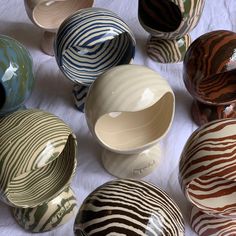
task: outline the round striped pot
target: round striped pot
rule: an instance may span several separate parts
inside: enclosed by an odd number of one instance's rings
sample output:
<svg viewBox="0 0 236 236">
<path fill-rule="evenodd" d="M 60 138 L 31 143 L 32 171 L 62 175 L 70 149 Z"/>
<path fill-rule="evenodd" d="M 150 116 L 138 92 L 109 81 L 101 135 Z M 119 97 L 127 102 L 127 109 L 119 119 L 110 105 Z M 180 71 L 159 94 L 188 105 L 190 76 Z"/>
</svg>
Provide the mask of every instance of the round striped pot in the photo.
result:
<svg viewBox="0 0 236 236">
<path fill-rule="evenodd" d="M 179 167 L 179 180 L 183 191 L 188 200 L 201 211 L 215 217 L 232 218 L 236 218 L 236 158 L 235 154 L 236 148 L 236 119 L 223 119 L 210 122 L 197 129 L 189 138 L 182 152 Z"/>
<path fill-rule="evenodd" d="M 11 114 L 0 119 L 0 199 L 4 202 L 13 207 L 24 208 L 34 207 L 42 204 L 52 199 L 65 189 L 69 185 L 74 174 L 77 162 L 76 157 L 77 145 L 75 136 L 67 125 L 57 117 L 49 113 L 39 110 L 28 110 L 18 111 Z"/>
<path fill-rule="evenodd" d="M 167 81 L 154 71 L 146 67 L 137 65 L 122 65 L 113 68 L 104 73 L 94 82 L 89 91 L 85 106 L 85 113 L 88 125 L 92 134 L 104 149 L 102 156 L 102 160 L 105 168 L 112 174 L 118 177 L 133 178 L 140 178 L 152 172 L 157 165 L 161 154 L 158 143 L 167 133 L 171 126 L 174 114 L 175 104 L 175 100 L 173 92 Z"/>
<path fill-rule="evenodd" d="M 14 39 L 4 35 L 0 35 L 0 90 L 0 117 L 6 115 L 11 112 L 15 111 L 23 107 L 24 101 L 28 98 L 32 91 L 35 79 L 33 73 L 33 64 L 31 56 L 27 49 L 24 46 Z"/>
<path fill-rule="evenodd" d="M 132 236 L 149 235 L 159 235 L 180 236 L 184 236 L 184 224 L 182 215 L 178 207 L 172 199 L 165 192 L 153 185 L 143 181 L 125 179 L 121 179 L 105 183 L 105 184 L 99 187 L 86 198 L 83 203 L 75 220 L 74 229 L 75 235 L 79 236 L 84 235 L 88 236 L 95 235 L 103 236 L 114 235 L 128 235 Z"/>
<path fill-rule="evenodd" d="M 194 100 L 192 107 L 192 116 L 195 122 L 199 125 L 201 125 L 213 120 L 225 118 L 236 118 L 236 94 L 235 96 L 236 88 L 235 78 L 236 74 L 236 59 L 235 55 L 236 45 L 236 33 L 224 30 L 218 30 L 202 35 L 192 43 L 187 52 L 184 59 L 184 70 L 183 77 L 186 88 L 192 96 Z"/>
<path fill-rule="evenodd" d="M 235 219 L 221 218 L 217 218 L 211 215 L 204 213 L 200 211 L 195 207 L 193 207 L 191 212 L 190 223 L 192 228 L 198 235 L 199 236 L 231 236 L 235 235 L 236 229 L 236 221 Z"/>
<path fill-rule="evenodd" d="M 58 29 L 61 23 L 69 16 L 78 10 L 83 8 L 92 7 L 94 0 L 52 0 L 54 1 L 48 0 L 24 0 L 25 6 L 26 11 L 31 21 L 36 25 L 45 31 L 43 37 L 41 44 L 41 47 L 44 52 L 49 55 L 54 55 L 53 44 L 55 37 L 55 33 Z"/>
<path fill-rule="evenodd" d="M 67 187 L 66 189 L 53 199 L 48 202 L 42 204 L 42 205 L 32 208 L 13 208 L 13 214 L 17 222 L 21 226 L 26 230 L 31 232 L 35 232 L 35 233 L 48 231 L 67 223 L 70 219 L 76 215 L 78 210 L 77 207 L 75 195 L 70 187 Z"/>
<path fill-rule="evenodd" d="M 146 31 L 150 33 L 150 37 L 147 43 L 147 47 L 146 49 L 149 56 L 154 60 L 158 62 L 165 63 L 169 63 L 178 62 L 182 61 L 185 53 L 191 42 L 191 38 L 188 34 L 197 24 L 200 18 L 201 14 L 203 10 L 205 0 L 139 0 L 139 4 L 138 15 L 140 23 Z"/>
<path fill-rule="evenodd" d="M 133 34 L 126 23 L 117 15 L 109 10 L 98 8 L 89 8 L 85 9 L 82 9 L 66 19 L 60 27 L 57 33 L 55 44 L 55 54 L 58 65 L 60 69 L 68 79 L 72 80 L 76 84 L 74 91 L 74 95 L 76 106 L 82 111 L 87 91 L 87 87 L 91 85 L 96 78 L 107 70 L 117 65 L 128 64 L 131 62 L 134 56 L 135 48 L 135 40 Z"/>
</svg>

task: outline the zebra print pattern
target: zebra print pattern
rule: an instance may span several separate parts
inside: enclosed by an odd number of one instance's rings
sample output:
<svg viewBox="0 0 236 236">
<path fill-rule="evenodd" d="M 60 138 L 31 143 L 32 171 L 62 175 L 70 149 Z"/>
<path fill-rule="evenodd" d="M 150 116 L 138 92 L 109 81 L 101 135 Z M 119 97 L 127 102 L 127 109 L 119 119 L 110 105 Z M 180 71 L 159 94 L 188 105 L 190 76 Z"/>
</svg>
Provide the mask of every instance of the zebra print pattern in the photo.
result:
<svg viewBox="0 0 236 236">
<path fill-rule="evenodd" d="M 82 84 L 75 84 L 73 90 L 73 95 L 75 104 L 79 111 L 84 112 L 84 106 L 86 98 L 89 88 L 89 87 L 81 85 Z"/>
<path fill-rule="evenodd" d="M 43 111 L 30 109 L 18 111 L 0 119 L 0 199 L 11 206 L 24 208 L 37 206 L 53 198 L 57 195 L 67 186 L 68 186 L 75 171 L 76 165 L 76 138 L 69 127 L 63 121 L 51 114 Z"/>
<path fill-rule="evenodd" d="M 75 235 L 79 236 L 83 235 L 90 236 L 121 235 L 134 236 L 138 235 L 143 236 L 148 235 L 159 236 L 163 235 L 175 236 L 184 235 L 184 224 L 183 219 L 178 207 L 174 202 L 165 192 L 151 184 L 142 181 L 125 179 L 119 179 L 107 183 L 99 187 L 85 199 L 76 218 L 74 227 Z"/>
<path fill-rule="evenodd" d="M 192 96 L 200 102 L 211 105 L 225 105 L 234 102 L 235 98 L 235 85 L 236 67 L 234 53 L 235 55 L 236 41 L 236 33 L 224 30 L 219 30 L 204 34 L 193 42 L 186 53 L 184 60 L 184 72 L 183 77 L 186 88 Z"/>
<path fill-rule="evenodd" d="M 174 63 L 183 61 L 185 53 L 187 49 L 191 43 L 191 39 L 189 35 L 187 34 L 182 38 L 174 40 L 166 40 L 158 39 L 160 38 L 154 36 L 150 37 L 150 38 L 147 43 L 147 52 L 149 56 L 152 60 L 157 61 L 161 63 Z"/>
<path fill-rule="evenodd" d="M 194 206 L 191 212 L 190 223 L 194 231 L 200 236 L 231 236 L 235 235 L 236 229 L 236 221 L 235 219 L 221 218 L 217 218 L 213 216 L 203 213 L 196 208 Z"/>
<path fill-rule="evenodd" d="M 26 230 L 33 232 L 42 232 L 51 230 L 66 223 L 69 219 L 76 215 L 77 211 L 77 207 L 75 195 L 70 187 L 66 189 L 56 197 L 50 201 L 39 206 L 34 208 L 13 208 L 13 214 L 17 222 Z"/>
<path fill-rule="evenodd" d="M 124 21 L 114 13 L 108 10 L 99 8 L 87 8 L 76 12 L 76 13 L 66 19 L 61 25 L 57 33 L 55 44 L 55 54 L 57 62 L 61 70 L 65 75 L 66 77 L 75 82 L 88 86 L 101 74 L 110 68 L 117 65 L 130 63 L 134 56 L 135 44 L 135 39 L 130 29 Z"/>
<path fill-rule="evenodd" d="M 197 130 L 191 135 L 186 144 L 182 153 L 179 168 L 180 173 L 179 178 L 181 186 L 188 200 L 201 211 L 216 217 L 236 217 L 236 181 L 235 183 L 236 175 L 236 160 L 235 156 L 236 146 L 236 119 L 223 119 L 208 123 Z"/>
<path fill-rule="evenodd" d="M 152 35 L 161 39 L 176 39 L 181 38 L 193 29 L 197 24 L 200 18 L 204 6 L 205 0 L 151 0 L 139 0 L 139 7 L 138 12 L 139 20 L 144 29 Z"/>
</svg>

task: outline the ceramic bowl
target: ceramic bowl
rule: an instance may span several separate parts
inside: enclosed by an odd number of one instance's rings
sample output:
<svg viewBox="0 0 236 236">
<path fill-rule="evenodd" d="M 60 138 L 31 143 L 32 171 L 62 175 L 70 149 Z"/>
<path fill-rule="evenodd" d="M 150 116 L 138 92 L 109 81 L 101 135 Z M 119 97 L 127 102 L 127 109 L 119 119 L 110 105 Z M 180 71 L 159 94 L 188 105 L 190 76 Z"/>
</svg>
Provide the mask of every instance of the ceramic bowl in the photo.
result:
<svg viewBox="0 0 236 236">
<path fill-rule="evenodd" d="M 32 59 L 30 54 L 24 46 L 14 39 L 3 35 L 0 35 L 0 90 L 0 117 L 21 108 L 24 102 L 30 95 L 34 85 L 33 64 Z"/>
<path fill-rule="evenodd" d="M 87 87 L 91 85 L 96 78 L 107 70 L 117 65 L 125 64 L 129 64 L 132 60 L 134 56 L 135 46 L 135 40 L 133 34 L 125 22 L 118 16 L 114 13 L 108 10 L 99 8 L 88 8 L 86 9 L 82 9 L 66 19 L 59 28 L 56 38 L 55 45 L 55 54 L 58 65 L 60 69 L 67 78 L 78 84 L 79 88 L 74 89 L 74 95 L 77 107 L 82 110 Z"/>
<path fill-rule="evenodd" d="M 174 94 L 167 81 L 154 71 L 146 67 L 137 65 L 122 65 L 113 68 L 104 73 L 94 82 L 89 91 L 85 106 L 85 113 L 88 125 L 92 134 L 104 149 L 102 156 L 102 160 L 105 167 L 110 173 L 118 177 L 133 178 L 140 178 L 148 174 L 155 168 L 158 163 L 160 152 L 158 145 L 159 140 L 165 136 L 171 126 L 174 114 L 175 102 Z"/>
<path fill-rule="evenodd" d="M 189 138 L 183 150 L 181 157 L 179 168 L 179 178 L 182 189 L 185 195 L 190 202 L 201 211 L 215 217 L 236 218 L 236 158 L 235 154 L 236 146 L 236 119 L 223 119 L 210 122 L 197 129 Z"/>
<path fill-rule="evenodd" d="M 84 235 L 88 236 L 93 235 L 99 235 L 103 236 L 108 235 L 130 235 L 134 236 L 143 235 L 159 235 L 180 236 L 184 235 L 184 224 L 182 215 L 178 207 L 175 203 L 164 191 L 149 183 L 143 181 L 123 179 L 119 179 L 106 183 L 99 187 L 86 198 L 83 203 L 76 218 L 74 226 L 74 231 L 76 236 Z"/>
<path fill-rule="evenodd" d="M 17 222 L 26 230 L 31 232 L 35 232 L 35 233 L 48 231 L 53 229 L 66 223 L 73 217 L 77 214 L 78 209 L 77 208 L 76 199 L 75 195 L 70 187 L 67 187 L 66 189 L 53 199 L 48 202 L 41 205 L 37 207 L 31 208 L 13 208 L 13 214 Z"/>
<path fill-rule="evenodd" d="M 196 232 L 198 236 L 227 236 L 234 235 L 236 231 L 236 223 L 235 219 L 219 218 L 217 218 L 211 215 L 209 215 L 200 211 L 195 207 L 193 207 L 191 213 L 190 222 L 192 229 Z"/>
<path fill-rule="evenodd" d="M 139 5 L 138 14 L 139 20 L 144 29 L 149 32 L 151 36 L 147 43 L 147 52 L 150 57 L 154 60 L 163 63 L 170 63 L 182 61 L 185 53 L 187 49 L 191 42 L 191 38 L 187 33 L 191 31 L 197 24 L 199 20 L 203 10 L 205 0 L 157 0 L 139 0 Z"/>
<path fill-rule="evenodd" d="M 92 7 L 94 0 L 52 0 L 54 1 L 48 0 L 24 0 L 25 6 L 26 11 L 31 21 L 36 25 L 45 31 L 41 45 L 42 50 L 46 53 L 50 55 L 54 55 L 53 46 L 53 42 L 55 37 L 55 33 L 58 29 L 61 23 L 69 16 L 78 10 L 83 8 Z"/>
<path fill-rule="evenodd" d="M 235 118 L 236 114 L 235 110 L 236 98 L 235 92 L 236 92 L 235 80 L 234 79 L 236 75 L 236 33 L 224 30 L 218 30 L 203 35 L 196 39 L 189 48 L 184 59 L 184 70 L 183 77 L 185 85 L 194 100 L 192 108 L 192 115 L 195 122 L 199 125 L 206 123 L 213 120 L 225 118 Z"/>
<path fill-rule="evenodd" d="M 39 110 L 20 110 L 0 119 L 0 199 L 11 206 L 21 208 L 32 208 L 50 200 L 59 194 L 64 188 L 70 184 L 71 179 L 74 174 L 76 166 L 76 150 L 77 152 L 76 138 L 69 127 L 61 120 L 57 117 L 49 113 Z"/>
</svg>

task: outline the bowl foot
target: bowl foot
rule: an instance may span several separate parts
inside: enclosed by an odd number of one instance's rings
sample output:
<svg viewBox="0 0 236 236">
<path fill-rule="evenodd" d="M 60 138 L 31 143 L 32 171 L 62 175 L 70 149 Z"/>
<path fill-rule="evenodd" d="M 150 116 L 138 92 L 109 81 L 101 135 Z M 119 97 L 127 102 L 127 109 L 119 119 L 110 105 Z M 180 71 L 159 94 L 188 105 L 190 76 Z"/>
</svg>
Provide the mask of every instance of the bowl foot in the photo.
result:
<svg viewBox="0 0 236 236">
<path fill-rule="evenodd" d="M 224 105 L 216 106 L 204 104 L 194 100 L 192 104 L 191 112 L 192 114 L 193 119 L 196 124 L 200 126 L 211 121 L 219 119 L 230 118 L 236 118 L 236 103 L 233 103 L 228 105 Z"/>
<path fill-rule="evenodd" d="M 44 53 L 51 56 L 54 56 L 54 50 L 53 46 L 55 38 L 55 36 L 56 34 L 52 32 L 45 31 L 43 35 L 43 37 L 41 41 L 41 48 Z"/>
<path fill-rule="evenodd" d="M 89 88 L 90 87 L 79 84 L 75 84 L 73 88 L 73 92 L 74 102 L 76 107 L 79 111 L 84 113 L 84 108 L 85 102 Z"/>
<path fill-rule="evenodd" d="M 172 40 L 157 38 L 159 37 L 151 36 L 148 40 L 146 49 L 148 55 L 151 59 L 160 63 L 175 63 L 183 61 L 184 56 L 187 50 L 191 43 L 191 39 L 189 35 L 187 34 L 181 38 Z"/>
<path fill-rule="evenodd" d="M 112 152 L 105 149 L 104 150 L 102 154 L 102 161 L 105 168 L 110 174 L 119 178 L 137 178 L 135 179 L 141 178 L 149 174 L 155 169 L 159 162 L 161 155 L 161 151 L 159 146 L 158 144 L 154 146 L 139 153 L 133 154 L 121 154 Z"/>
</svg>

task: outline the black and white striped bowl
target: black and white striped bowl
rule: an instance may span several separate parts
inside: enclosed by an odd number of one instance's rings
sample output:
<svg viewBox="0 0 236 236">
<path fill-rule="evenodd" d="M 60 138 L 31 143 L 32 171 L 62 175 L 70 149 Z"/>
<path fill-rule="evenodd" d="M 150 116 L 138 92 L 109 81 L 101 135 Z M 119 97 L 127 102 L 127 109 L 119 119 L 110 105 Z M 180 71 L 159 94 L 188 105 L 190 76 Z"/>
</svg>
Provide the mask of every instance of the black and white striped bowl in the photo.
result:
<svg viewBox="0 0 236 236">
<path fill-rule="evenodd" d="M 124 235 L 134 236 L 143 235 L 151 235 L 155 236 L 159 235 L 180 236 L 184 236 L 184 224 L 183 219 L 178 207 L 170 197 L 165 192 L 153 185 L 143 181 L 127 179 L 119 179 L 107 183 L 99 187 L 86 198 L 81 207 L 75 221 L 74 228 L 75 235 L 80 236 L 84 235 L 87 236 L 95 235 L 93 236 Z"/>
</svg>

